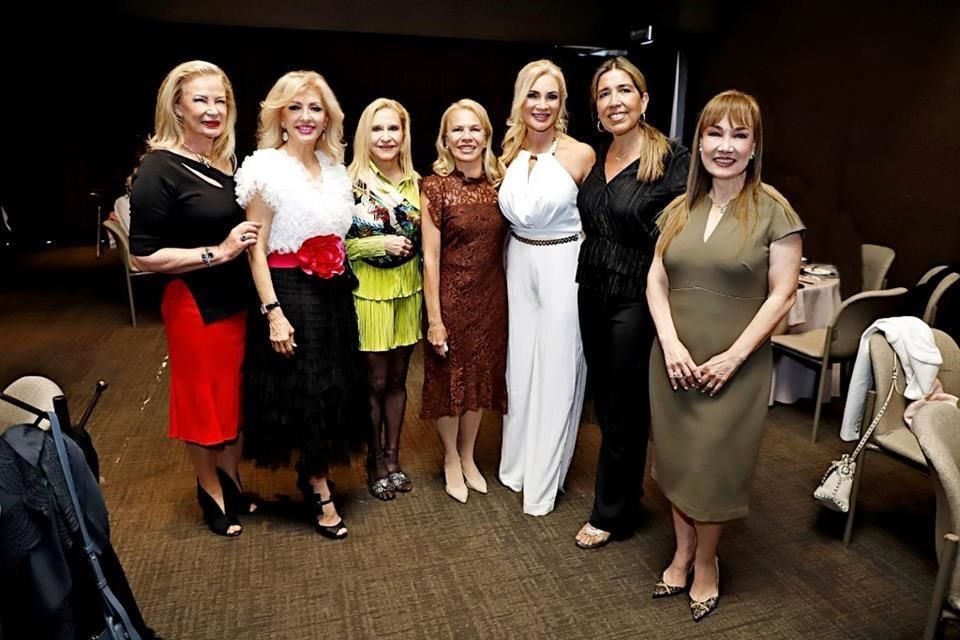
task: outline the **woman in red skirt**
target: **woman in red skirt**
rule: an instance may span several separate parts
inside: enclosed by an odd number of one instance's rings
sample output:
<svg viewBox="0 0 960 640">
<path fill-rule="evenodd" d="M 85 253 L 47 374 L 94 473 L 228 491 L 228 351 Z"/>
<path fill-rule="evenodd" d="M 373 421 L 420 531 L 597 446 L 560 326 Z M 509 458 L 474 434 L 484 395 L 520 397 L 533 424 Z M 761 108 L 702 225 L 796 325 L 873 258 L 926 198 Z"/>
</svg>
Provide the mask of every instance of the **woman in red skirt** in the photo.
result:
<svg viewBox="0 0 960 640">
<path fill-rule="evenodd" d="M 163 296 L 162 311 L 170 358 L 170 437 L 184 441 L 197 477 L 197 497 L 209 529 L 220 535 L 234 536 L 242 532 L 237 513 L 252 508 L 243 498 L 238 474 L 241 371 L 245 341 L 246 312 L 253 290 L 246 259 L 236 260 L 257 241 L 259 224 L 247 221 L 234 200 L 235 103 L 232 87 L 223 71 L 208 62 L 194 61 L 181 64 L 168 73 L 158 93 L 154 132 L 132 188 L 130 249 L 138 269 L 171 275 Z"/>
</svg>

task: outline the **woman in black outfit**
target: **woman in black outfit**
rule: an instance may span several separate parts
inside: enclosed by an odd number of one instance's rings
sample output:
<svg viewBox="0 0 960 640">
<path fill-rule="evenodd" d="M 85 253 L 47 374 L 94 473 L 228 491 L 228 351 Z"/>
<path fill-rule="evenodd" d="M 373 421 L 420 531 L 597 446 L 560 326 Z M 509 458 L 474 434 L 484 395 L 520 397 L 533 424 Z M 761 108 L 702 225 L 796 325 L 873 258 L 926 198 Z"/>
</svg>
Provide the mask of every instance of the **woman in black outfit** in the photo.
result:
<svg viewBox="0 0 960 640">
<path fill-rule="evenodd" d="M 140 270 L 170 274 L 163 295 L 162 310 L 170 359 L 170 437 L 184 441 L 197 477 L 197 496 L 209 529 L 220 535 L 235 536 L 242 531 L 236 513 L 253 508 L 241 495 L 238 475 L 241 371 L 246 331 L 246 309 L 254 293 L 247 261 L 241 258 L 247 248 L 256 244 L 260 224 L 244 221 L 244 213 L 234 200 L 234 127 L 236 112 L 232 87 L 224 72 L 210 62 L 194 61 L 180 64 L 167 75 L 158 93 L 154 131 L 132 187 L 130 249 L 134 262 Z"/>
<path fill-rule="evenodd" d="M 612 134 L 612 141 L 599 157 L 580 189 L 578 203 L 586 238 L 580 249 L 578 270 L 580 325 L 593 397 L 602 435 L 592 515 L 576 536 L 577 545 L 588 550 L 602 546 L 612 538 L 630 534 L 641 494 L 650 420 L 647 368 L 654 331 L 645 299 L 645 285 L 657 235 L 656 218 L 667 204 L 684 191 L 690 157 L 687 148 L 671 141 L 646 121 L 645 113 L 649 99 L 645 78 L 635 65 L 619 56 L 604 63 L 594 74 L 591 90 L 600 128 Z"/>
</svg>

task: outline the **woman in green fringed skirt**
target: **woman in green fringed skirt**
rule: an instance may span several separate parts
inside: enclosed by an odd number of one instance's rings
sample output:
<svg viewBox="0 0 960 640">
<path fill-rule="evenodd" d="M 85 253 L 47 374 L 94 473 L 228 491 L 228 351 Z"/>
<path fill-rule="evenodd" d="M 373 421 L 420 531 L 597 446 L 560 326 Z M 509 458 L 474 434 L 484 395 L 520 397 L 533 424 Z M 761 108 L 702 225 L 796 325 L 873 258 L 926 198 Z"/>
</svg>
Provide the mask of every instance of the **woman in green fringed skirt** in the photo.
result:
<svg viewBox="0 0 960 640">
<path fill-rule="evenodd" d="M 421 335 L 422 292 L 419 175 L 413 170 L 410 149 L 410 120 L 407 110 L 397 101 L 381 98 L 367 106 L 359 119 L 354 142 L 354 157 L 349 169 L 354 185 L 355 214 L 353 224 L 347 236 L 346 251 L 360 284 L 354 292 L 361 348 L 365 355 L 368 371 L 368 389 L 373 430 L 370 435 L 367 465 L 370 494 L 382 500 L 392 500 L 398 493 L 412 490 L 412 482 L 399 465 L 400 436 L 406 403 L 406 379 L 411 354 Z"/>
</svg>

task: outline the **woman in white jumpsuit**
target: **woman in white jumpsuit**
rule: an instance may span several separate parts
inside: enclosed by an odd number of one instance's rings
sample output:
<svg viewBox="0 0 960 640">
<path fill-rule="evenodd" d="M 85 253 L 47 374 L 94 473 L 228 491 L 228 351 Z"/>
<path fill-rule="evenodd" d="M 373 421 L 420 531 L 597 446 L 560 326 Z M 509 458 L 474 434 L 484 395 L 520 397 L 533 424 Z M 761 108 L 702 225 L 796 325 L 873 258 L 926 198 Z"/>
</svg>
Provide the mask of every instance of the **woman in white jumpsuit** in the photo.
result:
<svg viewBox="0 0 960 640">
<path fill-rule="evenodd" d="M 526 65 L 518 74 L 502 159 L 508 168 L 499 193 L 500 208 L 512 227 L 506 252 L 509 323 L 507 372 L 508 412 L 504 417 L 502 449 L 499 479 L 506 486 L 523 494 L 523 512 L 530 515 L 545 515 L 552 511 L 572 458 L 581 414 L 586 373 L 578 319 L 576 269 L 582 231 L 577 204 L 578 187 L 595 161 L 593 149 L 566 135 L 566 86 L 561 70 L 551 62 L 542 59 Z"/>
</svg>

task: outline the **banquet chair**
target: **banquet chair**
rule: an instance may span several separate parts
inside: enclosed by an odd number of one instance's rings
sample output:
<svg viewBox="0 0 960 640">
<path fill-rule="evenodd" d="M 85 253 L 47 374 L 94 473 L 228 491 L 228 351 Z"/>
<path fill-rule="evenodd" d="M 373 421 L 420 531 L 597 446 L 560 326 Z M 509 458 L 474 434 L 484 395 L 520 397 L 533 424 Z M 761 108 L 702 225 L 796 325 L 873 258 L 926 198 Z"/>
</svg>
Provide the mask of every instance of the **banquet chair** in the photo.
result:
<svg viewBox="0 0 960 640">
<path fill-rule="evenodd" d="M 826 327 L 797 334 L 776 335 L 771 338 L 775 353 L 783 354 L 819 370 L 814 416 L 811 434 L 811 442 L 816 444 L 826 383 L 830 366 L 834 363 L 849 363 L 856 357 L 861 335 L 872 323 L 881 318 L 897 315 L 902 296 L 907 293 L 907 288 L 900 287 L 895 289 L 863 292 L 852 296 L 843 302 Z"/>
<path fill-rule="evenodd" d="M 855 462 L 854 475 L 844 534 L 844 544 L 850 544 L 852 531 L 867 453 L 879 453 L 916 469 L 927 472 L 928 464 L 917 438 L 902 418 L 908 402 L 903 395 L 904 385 L 901 381 L 891 395 L 886 411 L 880 418 L 876 428 Z M 870 354 L 874 388 L 868 391 L 863 413 L 863 425 L 869 425 L 876 417 L 878 410 L 875 399 L 886 397 L 891 385 L 891 376 L 896 355 L 884 336 L 878 333 L 870 337 Z M 960 346 L 947 334 L 934 328 L 933 337 L 943 361 L 937 374 L 945 392 L 960 396 Z M 914 430 L 917 423 L 914 417 Z"/>
<path fill-rule="evenodd" d="M 132 262 L 129 250 L 129 235 L 119 220 L 108 217 L 102 224 L 115 239 L 123 264 L 132 326 L 137 327 L 135 303 L 132 281 L 136 277 L 154 273 L 140 270 Z"/>
<path fill-rule="evenodd" d="M 960 441 L 960 408 L 944 403 L 935 403 L 921 408 L 915 415 L 912 428 L 931 471 L 936 499 L 935 542 L 939 567 L 928 612 L 923 639 L 931 640 L 939 636 L 942 621 L 949 619 L 956 620 L 960 602 L 960 574 L 956 565 L 957 551 L 959 540 L 955 532 L 960 530 Z"/>
</svg>

